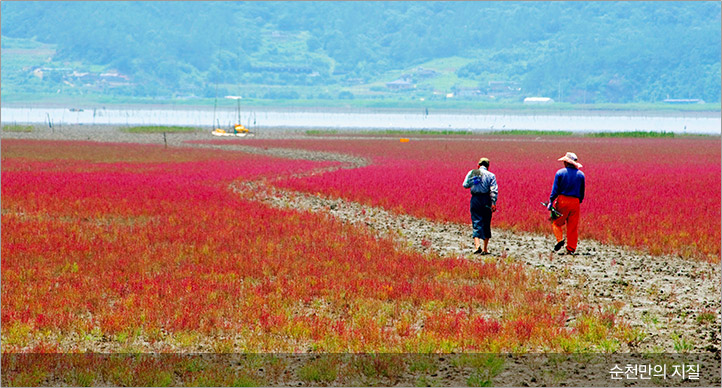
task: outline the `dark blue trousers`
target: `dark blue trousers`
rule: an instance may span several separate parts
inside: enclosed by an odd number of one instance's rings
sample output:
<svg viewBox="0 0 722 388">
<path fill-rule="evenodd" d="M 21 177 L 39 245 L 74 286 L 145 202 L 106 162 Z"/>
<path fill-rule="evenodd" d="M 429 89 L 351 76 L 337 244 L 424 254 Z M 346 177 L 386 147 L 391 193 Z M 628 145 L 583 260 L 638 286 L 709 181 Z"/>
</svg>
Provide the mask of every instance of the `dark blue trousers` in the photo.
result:
<svg viewBox="0 0 722 388">
<path fill-rule="evenodd" d="M 470 209 L 473 231 L 473 237 L 483 239 L 491 238 L 491 229 L 490 227 L 492 215 L 491 206 L 491 198 L 489 193 L 484 194 L 472 194 L 470 205 Z"/>
</svg>

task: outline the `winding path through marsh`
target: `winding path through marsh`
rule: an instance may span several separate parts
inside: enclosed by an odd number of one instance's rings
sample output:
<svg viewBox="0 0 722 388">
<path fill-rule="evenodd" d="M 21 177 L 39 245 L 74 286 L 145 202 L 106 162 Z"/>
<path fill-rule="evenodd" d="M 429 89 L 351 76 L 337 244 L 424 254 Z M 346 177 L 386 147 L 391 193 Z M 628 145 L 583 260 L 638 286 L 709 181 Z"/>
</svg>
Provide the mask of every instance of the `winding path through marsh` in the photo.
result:
<svg viewBox="0 0 722 388">
<path fill-rule="evenodd" d="M 559 256 L 550 252 L 554 241 L 551 232 L 545 236 L 494 229 L 494 237 L 491 241 L 492 259 L 522 262 L 531 268 L 555 274 L 560 288 L 582 293 L 590 304 L 614 308 L 620 317 L 636 329 L 637 337 L 620 346 L 619 352 L 720 353 L 720 285 L 721 273 L 719 264 L 687 260 L 672 256 L 654 256 L 641 252 L 588 240 L 581 241 L 578 256 Z M 362 225 L 420 251 L 433 251 L 440 255 L 475 260 L 482 259 L 471 254 L 472 244 L 469 225 L 436 222 L 407 215 L 396 215 L 386 210 L 336 198 L 330 198 L 276 188 L 270 178 L 255 181 L 232 183 L 231 188 L 242 196 L 278 207 L 324 213 L 344 221 Z M 340 162 L 336 167 L 315 170 L 304 174 L 320 174 L 340 168 L 356 168 L 369 164 L 365 159 L 343 154 L 292 149 L 254 147 L 242 145 L 221 145 L 199 144 L 192 141 L 209 139 L 206 133 L 199 133 L 169 136 L 166 140 L 157 135 L 130 134 L 104 130 L 102 138 L 91 138 L 88 126 L 80 128 L 69 127 L 57 132 L 3 133 L 2 138 L 22 138 L 166 144 L 173 147 L 200 147 L 239 151 L 282 158 Z"/>
</svg>

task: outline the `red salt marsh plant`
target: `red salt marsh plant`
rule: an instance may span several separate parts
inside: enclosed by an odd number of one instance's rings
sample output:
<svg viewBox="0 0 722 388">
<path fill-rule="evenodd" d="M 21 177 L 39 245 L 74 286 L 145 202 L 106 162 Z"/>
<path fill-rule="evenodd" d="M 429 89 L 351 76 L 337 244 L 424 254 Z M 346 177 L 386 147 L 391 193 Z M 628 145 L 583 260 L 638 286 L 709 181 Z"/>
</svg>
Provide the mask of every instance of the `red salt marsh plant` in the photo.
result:
<svg viewBox="0 0 722 388">
<path fill-rule="evenodd" d="M 306 170 L 331 164 L 282 160 L 236 153 L 192 152 L 149 146 L 114 146 L 66 142 L 36 143 L 71 160 L 36 155 L 32 142 L 5 140 L 2 144 L 3 211 L 2 218 L 2 352 L 114 351 L 119 352 L 168 351 L 261 352 L 428 352 L 596 349 L 601 339 L 583 334 L 601 320 L 574 297 L 556 292 L 556 279 L 513 263 L 470 261 L 415 252 L 366 230 L 320 214 L 276 209 L 246 200 L 227 188 L 231 182 Z M 605 327 L 605 338 L 621 338 L 628 327 L 618 322 Z M 119 160 L 109 163 L 100 162 L 103 152 L 118 153 Z M 567 325 L 567 317 L 578 317 L 586 326 Z M 122 161 L 122 154 L 135 155 Z"/>
<path fill-rule="evenodd" d="M 495 226 L 528 232 L 551 233 L 547 217 L 539 202 L 548 200 L 554 174 L 563 165 L 556 160 L 570 150 L 580 157 L 587 180 L 586 197 L 582 206 L 581 237 L 643 249 L 655 254 L 676 254 L 690 258 L 720 261 L 720 137 L 659 139 L 614 138 L 488 137 L 460 139 L 413 139 L 405 144 L 395 140 L 346 139 L 280 140 L 237 140 L 244 144 L 268 147 L 286 147 L 341 152 L 370 158 L 373 163 L 363 168 L 340 170 L 327 174 L 280 182 L 281 187 L 347 199 L 439 221 L 468 222 L 468 191 L 460 187 L 464 177 L 482 155 L 491 159 L 491 170 L 496 174 L 500 187 L 498 209 L 493 222 Z"/>
</svg>

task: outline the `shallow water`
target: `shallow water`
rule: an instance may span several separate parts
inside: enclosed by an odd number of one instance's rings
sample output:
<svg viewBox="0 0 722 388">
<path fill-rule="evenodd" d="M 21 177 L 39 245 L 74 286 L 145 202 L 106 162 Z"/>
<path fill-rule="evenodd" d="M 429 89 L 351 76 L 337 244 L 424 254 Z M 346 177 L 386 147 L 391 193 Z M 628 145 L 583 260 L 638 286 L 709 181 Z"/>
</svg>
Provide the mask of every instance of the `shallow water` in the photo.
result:
<svg viewBox="0 0 722 388">
<path fill-rule="evenodd" d="M 722 122 L 718 114 L 679 113 L 675 116 L 668 113 L 657 115 L 650 114 L 584 113 L 515 114 L 453 113 L 395 113 L 361 112 L 355 113 L 325 112 L 314 110 L 280 111 L 270 110 L 241 111 L 241 123 L 249 127 L 258 128 L 391 129 L 508 130 L 518 129 L 550 131 L 563 130 L 578 132 L 597 131 L 649 131 L 682 133 L 718 134 L 722 133 Z M 223 128 L 237 121 L 237 112 L 230 110 L 194 109 L 150 108 L 94 108 L 72 111 L 66 108 L 20 107 L 2 108 L 0 117 L 3 123 L 50 123 L 57 125 L 163 125 L 210 127 L 214 121 Z"/>
</svg>

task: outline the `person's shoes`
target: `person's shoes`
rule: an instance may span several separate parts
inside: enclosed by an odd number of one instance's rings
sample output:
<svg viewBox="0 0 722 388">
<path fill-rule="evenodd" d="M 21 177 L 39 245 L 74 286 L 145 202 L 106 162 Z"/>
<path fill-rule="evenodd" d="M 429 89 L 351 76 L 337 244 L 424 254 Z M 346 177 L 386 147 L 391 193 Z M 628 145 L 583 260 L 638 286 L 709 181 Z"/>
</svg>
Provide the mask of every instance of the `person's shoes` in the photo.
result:
<svg viewBox="0 0 722 388">
<path fill-rule="evenodd" d="M 483 251 L 479 254 L 484 255 L 488 255 L 491 253 L 487 251 Z"/>
<path fill-rule="evenodd" d="M 474 254 L 483 254 L 483 252 L 481 248 L 479 248 L 472 253 Z"/>
<path fill-rule="evenodd" d="M 554 250 L 555 252 L 562 248 L 564 246 L 565 242 L 565 240 L 560 240 L 562 241 L 557 242 L 555 246 L 554 245 Z"/>
<path fill-rule="evenodd" d="M 578 254 L 575 251 L 567 250 L 564 251 L 559 253 L 560 257 L 562 255 L 576 256 Z"/>
</svg>

